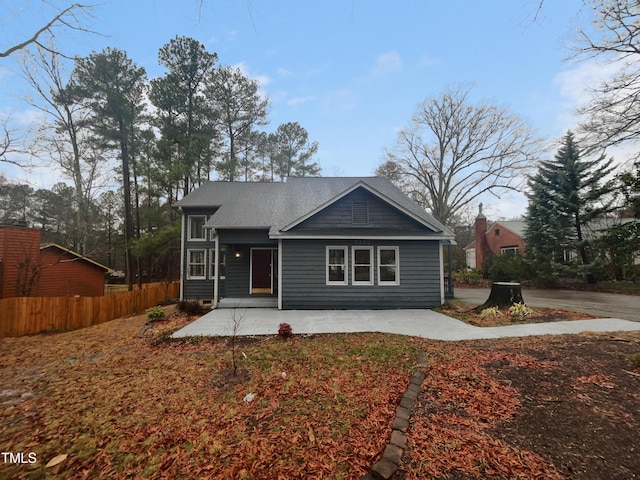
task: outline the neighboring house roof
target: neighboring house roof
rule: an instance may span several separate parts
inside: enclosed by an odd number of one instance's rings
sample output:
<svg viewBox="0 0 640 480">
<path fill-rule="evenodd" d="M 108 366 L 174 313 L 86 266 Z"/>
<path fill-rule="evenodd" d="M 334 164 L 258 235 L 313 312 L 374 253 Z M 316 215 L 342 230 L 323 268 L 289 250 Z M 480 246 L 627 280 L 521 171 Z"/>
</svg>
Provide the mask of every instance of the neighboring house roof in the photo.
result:
<svg viewBox="0 0 640 480">
<path fill-rule="evenodd" d="M 112 269 L 93 260 L 85 256 L 67 248 L 55 243 L 48 243 L 40 246 L 40 251 L 49 250 L 58 250 L 63 253 L 65 253 L 80 260 L 84 261 L 100 269 L 105 270 L 105 272 L 112 272 Z"/>
<path fill-rule="evenodd" d="M 269 228 L 272 237 L 286 231 L 360 187 L 365 189 L 444 237 L 453 239 L 453 233 L 410 199 L 386 178 L 380 177 L 290 177 L 285 183 L 240 182 L 208 182 L 175 204 L 177 208 L 219 207 L 209 220 L 207 226 L 218 228 Z"/>
</svg>

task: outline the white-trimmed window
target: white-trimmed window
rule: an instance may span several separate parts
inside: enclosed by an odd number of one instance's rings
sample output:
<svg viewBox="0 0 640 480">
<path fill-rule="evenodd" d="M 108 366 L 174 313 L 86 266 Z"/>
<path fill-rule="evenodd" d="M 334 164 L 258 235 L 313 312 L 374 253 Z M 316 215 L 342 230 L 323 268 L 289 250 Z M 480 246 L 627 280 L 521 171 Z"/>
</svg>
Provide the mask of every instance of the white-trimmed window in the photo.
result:
<svg viewBox="0 0 640 480">
<path fill-rule="evenodd" d="M 187 239 L 190 241 L 195 241 L 206 240 L 206 231 L 204 227 L 206 220 L 206 215 L 191 215 L 187 217 L 188 228 Z"/>
<path fill-rule="evenodd" d="M 219 268 L 219 276 L 221 280 L 226 279 L 226 254 L 227 252 L 225 247 L 220 249 Z M 209 278 L 214 280 L 215 272 L 215 249 L 209 249 Z"/>
<path fill-rule="evenodd" d="M 378 285 L 399 285 L 400 281 L 399 272 L 399 247 L 389 247 L 383 246 L 378 248 L 377 254 L 378 270 Z"/>
<path fill-rule="evenodd" d="M 352 285 L 373 285 L 373 247 L 354 247 L 352 249 Z"/>
<path fill-rule="evenodd" d="M 346 285 L 348 282 L 346 265 L 347 267 L 347 247 L 339 246 L 326 246 L 326 285 Z"/>
<path fill-rule="evenodd" d="M 205 271 L 206 267 L 206 249 L 188 249 L 187 252 L 187 278 L 192 280 L 199 279 L 206 279 L 206 275 Z"/>
<path fill-rule="evenodd" d="M 519 254 L 518 246 L 510 246 L 506 247 L 502 247 L 501 250 L 501 254 L 504 255 L 515 255 Z"/>
</svg>

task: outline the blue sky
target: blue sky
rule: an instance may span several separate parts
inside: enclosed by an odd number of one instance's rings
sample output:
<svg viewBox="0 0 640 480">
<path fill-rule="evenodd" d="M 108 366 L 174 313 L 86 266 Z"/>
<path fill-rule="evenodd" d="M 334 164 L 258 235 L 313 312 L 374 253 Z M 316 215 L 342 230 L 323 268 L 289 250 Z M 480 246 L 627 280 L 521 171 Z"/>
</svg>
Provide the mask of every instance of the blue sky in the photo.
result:
<svg viewBox="0 0 640 480">
<path fill-rule="evenodd" d="M 58 38 L 61 47 L 69 54 L 82 56 L 109 46 L 122 49 L 153 78 L 164 72 L 157 62 L 158 49 L 176 35 L 194 37 L 219 56 L 219 64 L 240 66 L 247 75 L 260 81 L 262 91 L 271 98 L 270 132 L 289 120 L 299 122 L 320 145 L 318 156 L 324 175 L 372 175 L 382 158 L 383 149 L 392 147 L 398 130 L 406 126 L 419 103 L 444 91 L 448 85 L 473 84 L 472 100 L 486 99 L 506 106 L 529 122 L 540 136 L 552 140 L 576 125 L 571 112 L 585 98 L 584 87 L 602 74 L 603 67 L 592 63 L 563 63 L 578 23 L 582 0 L 546 0 L 534 23 L 539 0 L 454 1 L 405 0 L 395 1 L 352 0 L 334 1 L 218 0 L 139 0 L 105 1 L 95 8 L 88 26 L 104 36 L 63 33 Z M 10 115 L 14 122 L 33 120 L 33 109 L 18 99 L 29 92 L 17 73 L 16 56 L 0 61 L 0 115 Z M 0 17 L 0 49 L 18 38 L 48 14 L 39 7 L 40 2 L 32 0 L 21 13 Z M 510 195 L 502 199 L 486 198 L 484 210 L 492 216 L 509 218 L 523 213 L 526 203 L 522 195 Z M 21 173 L 0 164 L 8 178 L 26 178 L 36 186 L 52 181 L 51 172 Z M 8 6 L 23 5 L 25 1 L 11 0 Z"/>
</svg>

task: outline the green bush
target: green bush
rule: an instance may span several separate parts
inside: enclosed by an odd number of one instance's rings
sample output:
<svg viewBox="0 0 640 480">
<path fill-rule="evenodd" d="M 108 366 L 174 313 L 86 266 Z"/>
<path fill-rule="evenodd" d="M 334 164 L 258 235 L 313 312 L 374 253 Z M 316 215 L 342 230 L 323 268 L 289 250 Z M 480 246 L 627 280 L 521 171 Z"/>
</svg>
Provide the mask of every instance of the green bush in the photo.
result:
<svg viewBox="0 0 640 480">
<path fill-rule="evenodd" d="M 513 281 L 517 282 L 530 277 L 528 266 L 520 255 L 514 254 L 509 254 L 507 255 L 494 255 L 489 258 L 486 263 L 488 278 L 495 282 L 509 282 Z"/>
<path fill-rule="evenodd" d="M 165 319 L 165 313 L 164 309 L 160 306 L 156 306 L 150 308 L 146 310 L 147 317 L 149 322 L 156 322 Z"/>
<path fill-rule="evenodd" d="M 178 304 L 178 311 L 184 314 L 189 315 L 200 315 L 205 313 L 205 309 L 199 302 L 195 301 L 182 300 Z"/>
<path fill-rule="evenodd" d="M 480 270 L 474 269 L 462 269 L 454 272 L 454 279 L 458 284 L 469 285 L 477 285 L 481 284 L 482 280 L 482 274 Z"/>
</svg>

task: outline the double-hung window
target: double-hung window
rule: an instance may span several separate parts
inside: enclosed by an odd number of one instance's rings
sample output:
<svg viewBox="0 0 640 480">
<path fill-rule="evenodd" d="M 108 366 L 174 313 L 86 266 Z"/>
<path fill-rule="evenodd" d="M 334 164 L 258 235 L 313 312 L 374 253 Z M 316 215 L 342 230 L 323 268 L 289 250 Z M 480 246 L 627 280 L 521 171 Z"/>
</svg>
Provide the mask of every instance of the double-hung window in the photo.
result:
<svg viewBox="0 0 640 480">
<path fill-rule="evenodd" d="M 206 240 L 206 231 L 204 227 L 206 220 L 206 216 L 202 215 L 189 215 L 188 218 L 188 232 L 187 236 L 188 240 L 193 241 L 202 240 Z"/>
<path fill-rule="evenodd" d="M 353 261 L 352 266 L 352 285 L 373 285 L 373 247 L 352 247 L 352 257 Z"/>
<path fill-rule="evenodd" d="M 347 247 L 327 246 L 326 251 L 326 264 L 327 268 L 326 275 L 326 285 L 346 285 L 348 282 L 346 265 L 347 267 Z"/>
<path fill-rule="evenodd" d="M 206 279 L 206 275 L 205 271 L 206 267 L 206 249 L 191 249 L 187 251 L 187 259 L 188 263 L 187 268 L 187 275 L 188 279 Z"/>
<path fill-rule="evenodd" d="M 377 257 L 378 267 L 378 285 L 399 285 L 399 251 L 398 247 L 378 247 L 378 253 Z"/>
</svg>

